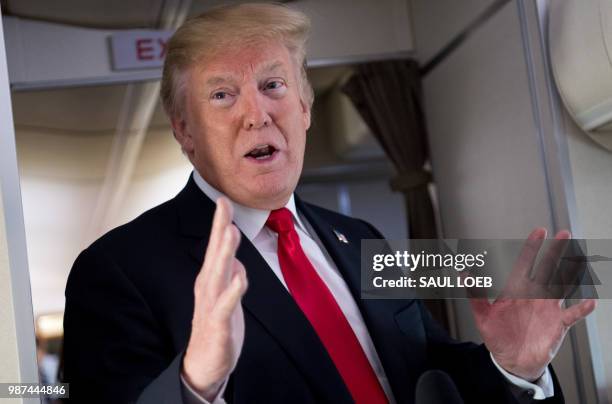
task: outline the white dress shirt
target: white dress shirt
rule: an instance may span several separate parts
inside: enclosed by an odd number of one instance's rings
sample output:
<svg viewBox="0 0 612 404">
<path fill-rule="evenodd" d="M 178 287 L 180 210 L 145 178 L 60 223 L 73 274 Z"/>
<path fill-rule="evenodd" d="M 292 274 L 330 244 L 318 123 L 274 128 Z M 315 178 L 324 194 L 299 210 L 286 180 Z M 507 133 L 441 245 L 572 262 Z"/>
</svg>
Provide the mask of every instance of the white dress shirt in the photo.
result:
<svg viewBox="0 0 612 404">
<path fill-rule="evenodd" d="M 372 340 L 356 303 L 349 289 L 334 263 L 310 225 L 296 210 L 293 193 L 285 206 L 292 214 L 302 248 L 315 270 L 331 292 L 354 332 L 390 403 L 395 403 L 391 388 Z M 285 288 L 287 288 L 279 263 L 277 251 L 278 239 L 277 234 L 265 226 L 271 211 L 251 208 L 238 204 L 230 200 L 234 210 L 233 222 L 254 246 L 261 255 Z M 500 372 L 516 387 L 533 392 L 533 399 L 543 399 L 554 395 L 551 377 L 547 368 L 545 375 L 538 380 L 537 384 L 531 383 L 510 374 L 503 369 L 493 360 Z M 206 182 L 195 169 L 192 176 L 198 186 L 206 196 L 215 202 L 219 197 L 226 196 Z M 189 400 L 188 404 L 208 402 L 197 394 L 183 379 L 183 383 L 189 392 L 196 396 L 198 400 Z M 224 384 L 212 404 L 223 403 L 222 396 L 225 388 Z"/>
</svg>

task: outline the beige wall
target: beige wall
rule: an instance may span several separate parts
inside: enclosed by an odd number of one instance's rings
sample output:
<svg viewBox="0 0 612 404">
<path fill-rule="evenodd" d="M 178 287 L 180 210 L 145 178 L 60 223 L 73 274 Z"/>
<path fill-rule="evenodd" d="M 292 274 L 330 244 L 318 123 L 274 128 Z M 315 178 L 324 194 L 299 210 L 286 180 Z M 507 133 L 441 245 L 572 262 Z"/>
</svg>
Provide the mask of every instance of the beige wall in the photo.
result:
<svg viewBox="0 0 612 404">
<path fill-rule="evenodd" d="M 17 145 L 31 280 L 35 315 L 51 312 L 62 312 L 64 307 L 64 289 L 69 271 L 79 252 L 100 235 L 91 232 L 91 216 L 102 187 L 113 134 L 112 130 L 103 130 L 91 133 L 66 130 L 56 133 L 40 128 L 33 130 L 17 125 Z M 187 159 L 183 156 L 168 127 L 156 126 L 150 130 L 145 140 L 124 200 L 112 223 L 113 227 L 126 223 L 146 210 L 173 197 L 186 183 L 191 167 Z M 20 114 L 23 107 L 18 93 L 16 106 Z M 39 103 L 32 99 L 30 105 L 35 106 Z"/>
</svg>

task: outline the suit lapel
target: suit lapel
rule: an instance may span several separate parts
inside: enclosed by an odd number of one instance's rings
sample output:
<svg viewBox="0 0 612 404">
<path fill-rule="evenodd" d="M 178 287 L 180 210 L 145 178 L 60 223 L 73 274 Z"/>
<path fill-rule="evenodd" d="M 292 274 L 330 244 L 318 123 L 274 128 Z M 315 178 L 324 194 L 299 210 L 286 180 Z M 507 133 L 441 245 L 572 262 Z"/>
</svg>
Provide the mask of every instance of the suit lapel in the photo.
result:
<svg viewBox="0 0 612 404">
<path fill-rule="evenodd" d="M 237 256 L 240 261 L 250 263 L 247 270 L 250 281 L 249 288 L 243 300 L 243 307 L 255 317 L 293 360 L 296 366 L 302 371 L 313 387 L 317 390 L 319 396 L 331 399 L 335 402 L 351 402 L 350 396 L 332 361 L 313 328 L 288 292 L 252 244 L 245 239 L 239 248 Z"/>
<path fill-rule="evenodd" d="M 285 288 L 247 237 L 242 234 L 242 240 L 237 253 L 237 258 L 245 265 L 249 282 L 249 286 L 242 302 L 245 311 L 254 316 L 284 350 L 320 397 L 327 401 L 351 403 L 351 397 L 328 354 L 321 343 L 315 331 Z M 182 233 L 197 239 L 190 251 L 193 258 L 201 265 L 209 238 L 215 207 L 215 203 L 202 193 L 191 177 L 189 183 L 177 198 L 179 202 L 179 220 Z"/>
</svg>

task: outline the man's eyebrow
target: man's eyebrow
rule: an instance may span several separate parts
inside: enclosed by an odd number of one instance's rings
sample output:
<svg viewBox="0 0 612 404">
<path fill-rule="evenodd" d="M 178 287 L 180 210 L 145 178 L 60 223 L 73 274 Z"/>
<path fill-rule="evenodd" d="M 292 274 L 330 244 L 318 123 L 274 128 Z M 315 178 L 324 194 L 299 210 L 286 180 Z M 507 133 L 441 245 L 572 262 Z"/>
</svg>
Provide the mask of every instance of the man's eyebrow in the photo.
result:
<svg viewBox="0 0 612 404">
<path fill-rule="evenodd" d="M 213 76 L 207 79 L 205 84 L 207 87 L 211 87 L 222 84 L 227 83 L 231 83 L 235 81 L 235 78 L 231 75 L 226 74 L 224 75 L 223 74 L 219 75 Z M 283 62 L 279 61 L 274 61 L 264 65 L 259 69 L 260 73 L 269 73 L 279 71 L 284 74 L 287 74 L 284 68 Z"/>
<path fill-rule="evenodd" d="M 206 86 L 214 86 L 225 83 L 233 81 L 233 77 L 229 75 L 221 75 L 219 76 L 213 76 L 206 80 Z"/>
</svg>

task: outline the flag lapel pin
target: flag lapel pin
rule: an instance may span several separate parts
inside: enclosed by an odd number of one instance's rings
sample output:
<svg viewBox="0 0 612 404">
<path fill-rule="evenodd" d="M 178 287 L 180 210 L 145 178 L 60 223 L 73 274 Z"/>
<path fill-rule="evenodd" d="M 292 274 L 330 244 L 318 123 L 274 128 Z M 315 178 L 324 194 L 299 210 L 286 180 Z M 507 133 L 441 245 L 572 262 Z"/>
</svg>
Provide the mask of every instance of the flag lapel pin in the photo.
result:
<svg viewBox="0 0 612 404">
<path fill-rule="evenodd" d="M 343 243 L 348 244 L 349 242 L 345 235 L 339 232 L 338 230 L 334 229 L 333 230 L 333 231 L 338 240 Z"/>
</svg>

